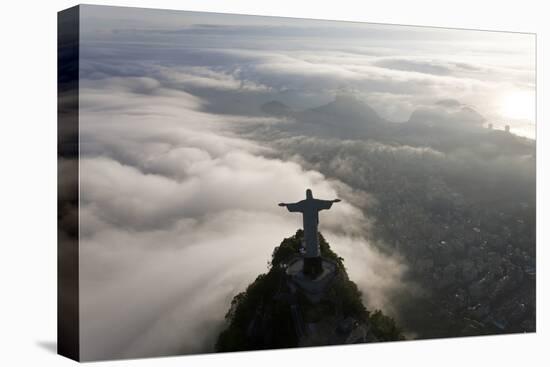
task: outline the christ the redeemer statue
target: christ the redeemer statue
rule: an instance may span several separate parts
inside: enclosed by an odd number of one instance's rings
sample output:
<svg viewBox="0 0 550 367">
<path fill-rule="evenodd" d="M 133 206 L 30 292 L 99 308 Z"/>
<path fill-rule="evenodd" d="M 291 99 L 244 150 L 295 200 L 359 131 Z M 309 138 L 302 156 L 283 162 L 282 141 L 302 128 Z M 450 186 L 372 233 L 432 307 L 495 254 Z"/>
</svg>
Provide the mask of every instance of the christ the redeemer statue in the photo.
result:
<svg viewBox="0 0 550 367">
<path fill-rule="evenodd" d="M 303 272 L 310 275 L 318 275 L 322 270 L 322 261 L 320 256 L 320 252 L 318 238 L 318 225 L 319 221 L 318 214 L 320 210 L 330 209 L 333 203 L 340 202 L 340 199 L 330 200 L 322 200 L 314 198 L 310 189 L 306 189 L 306 199 L 295 203 L 280 203 L 279 206 L 283 206 L 287 208 L 289 212 L 300 212 L 303 216 L 303 223 L 305 252 Z"/>
</svg>

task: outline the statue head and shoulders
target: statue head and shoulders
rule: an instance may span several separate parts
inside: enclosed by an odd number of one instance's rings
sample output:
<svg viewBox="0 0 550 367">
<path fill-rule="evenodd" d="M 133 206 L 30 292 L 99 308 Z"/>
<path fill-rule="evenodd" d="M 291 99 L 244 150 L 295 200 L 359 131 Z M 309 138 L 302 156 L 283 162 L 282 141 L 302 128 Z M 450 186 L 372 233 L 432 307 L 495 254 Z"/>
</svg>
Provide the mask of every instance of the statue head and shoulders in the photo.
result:
<svg viewBox="0 0 550 367">
<path fill-rule="evenodd" d="M 295 203 L 280 203 L 277 205 L 287 208 L 291 212 L 303 212 L 306 210 L 313 210 L 317 211 L 325 209 L 330 209 L 333 203 L 336 203 L 341 201 L 340 199 L 326 200 L 318 199 L 313 197 L 312 190 L 308 188 L 306 191 L 306 197 L 305 199 Z"/>
</svg>

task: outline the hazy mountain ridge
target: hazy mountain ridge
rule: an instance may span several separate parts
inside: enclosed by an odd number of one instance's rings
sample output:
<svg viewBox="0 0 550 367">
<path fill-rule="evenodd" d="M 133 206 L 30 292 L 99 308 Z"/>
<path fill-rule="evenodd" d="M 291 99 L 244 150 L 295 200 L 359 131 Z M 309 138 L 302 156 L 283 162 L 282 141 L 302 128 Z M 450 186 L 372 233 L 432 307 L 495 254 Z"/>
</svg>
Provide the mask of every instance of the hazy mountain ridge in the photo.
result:
<svg viewBox="0 0 550 367">
<path fill-rule="evenodd" d="M 328 138 L 376 140 L 390 145 L 408 145 L 418 147 L 430 147 L 443 152 L 448 152 L 466 148 L 476 150 L 483 155 L 496 155 L 505 154 L 534 156 L 535 145 L 533 140 L 499 130 L 490 129 L 485 126 L 487 119 L 470 106 L 461 103 L 455 100 L 440 100 L 429 106 L 419 107 L 412 112 L 408 120 L 404 122 L 392 122 L 383 118 L 367 103 L 352 95 L 337 95 L 333 101 L 323 105 L 301 111 L 295 111 L 280 101 L 271 101 L 262 105 L 262 111 L 266 114 L 288 119 L 295 122 L 278 127 L 281 131 L 285 131 L 290 134 L 300 134 Z"/>
</svg>

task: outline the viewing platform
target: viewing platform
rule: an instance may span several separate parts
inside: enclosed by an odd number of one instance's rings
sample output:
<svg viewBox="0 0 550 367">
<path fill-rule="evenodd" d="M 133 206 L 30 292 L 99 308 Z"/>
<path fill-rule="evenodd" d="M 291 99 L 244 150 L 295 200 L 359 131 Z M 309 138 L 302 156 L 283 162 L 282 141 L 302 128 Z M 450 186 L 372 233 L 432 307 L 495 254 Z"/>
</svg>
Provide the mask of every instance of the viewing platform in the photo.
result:
<svg viewBox="0 0 550 367">
<path fill-rule="evenodd" d="M 302 256 L 298 256 L 289 261 L 286 268 L 286 273 L 289 279 L 289 286 L 293 286 L 302 291 L 311 302 L 317 303 L 322 299 L 324 292 L 338 274 L 338 268 L 336 263 L 328 259 L 322 258 L 322 270 L 315 278 L 303 273 L 304 259 Z"/>
</svg>

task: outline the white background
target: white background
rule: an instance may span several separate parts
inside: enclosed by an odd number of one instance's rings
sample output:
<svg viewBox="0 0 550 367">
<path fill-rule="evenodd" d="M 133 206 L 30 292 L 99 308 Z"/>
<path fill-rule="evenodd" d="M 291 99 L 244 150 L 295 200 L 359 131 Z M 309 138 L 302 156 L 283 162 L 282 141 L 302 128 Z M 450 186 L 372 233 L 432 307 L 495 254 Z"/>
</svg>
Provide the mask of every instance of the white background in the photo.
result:
<svg viewBox="0 0 550 367">
<path fill-rule="evenodd" d="M 67 366 L 75 363 L 55 354 L 56 322 L 56 12 L 79 3 L 72 1 L 3 1 L 0 6 L 0 216 L 0 366 Z M 269 352 L 238 353 L 94 363 L 94 366 L 210 366 L 225 364 L 230 366 L 309 365 L 350 365 L 388 366 L 409 364 L 427 366 L 500 365 L 504 366 L 545 365 L 549 363 L 550 328 L 548 313 L 548 271 L 544 265 L 550 265 L 549 252 L 545 247 L 549 239 L 548 218 L 548 161 L 548 128 L 544 113 L 544 86 L 548 87 L 548 72 L 543 68 L 550 63 L 548 52 L 550 36 L 545 1 L 415 0 L 385 0 L 376 2 L 343 0 L 322 3 L 318 0 L 233 0 L 127 1 L 90 1 L 94 4 L 119 5 L 233 13 L 283 16 L 481 29 L 536 32 L 538 53 L 537 94 L 538 105 L 537 116 L 538 223 L 537 260 L 537 333 L 533 334 L 391 343 Z"/>
</svg>

